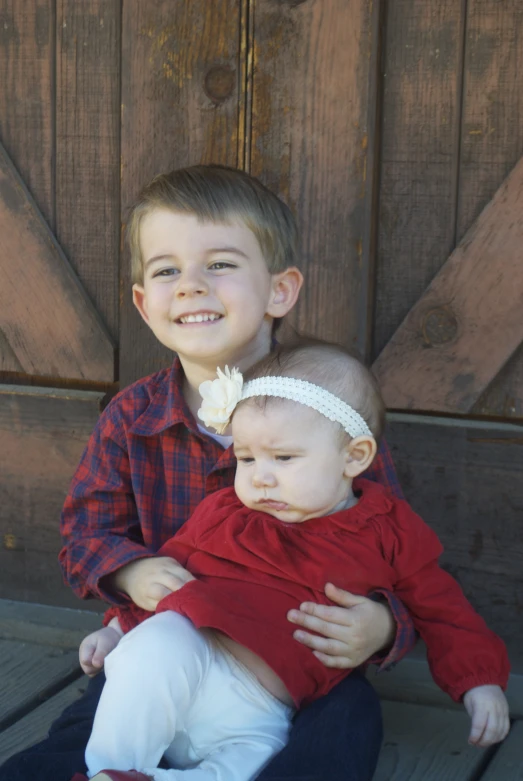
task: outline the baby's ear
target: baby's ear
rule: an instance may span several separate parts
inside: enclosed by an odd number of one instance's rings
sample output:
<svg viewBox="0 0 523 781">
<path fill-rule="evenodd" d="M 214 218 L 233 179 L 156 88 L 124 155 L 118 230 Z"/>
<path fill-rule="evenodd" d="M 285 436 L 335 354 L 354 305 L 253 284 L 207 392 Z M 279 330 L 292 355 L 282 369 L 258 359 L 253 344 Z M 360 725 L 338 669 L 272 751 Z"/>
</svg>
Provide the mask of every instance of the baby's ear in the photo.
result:
<svg viewBox="0 0 523 781">
<path fill-rule="evenodd" d="M 266 313 L 273 318 L 283 318 L 292 308 L 296 302 L 303 283 L 303 276 L 297 267 L 289 267 L 285 271 L 272 275 L 271 280 L 271 291 Z"/>
<path fill-rule="evenodd" d="M 376 441 L 373 437 L 363 435 L 352 439 L 345 447 L 345 476 L 352 479 L 363 473 L 372 463 L 377 451 L 377 445 Z"/>
</svg>

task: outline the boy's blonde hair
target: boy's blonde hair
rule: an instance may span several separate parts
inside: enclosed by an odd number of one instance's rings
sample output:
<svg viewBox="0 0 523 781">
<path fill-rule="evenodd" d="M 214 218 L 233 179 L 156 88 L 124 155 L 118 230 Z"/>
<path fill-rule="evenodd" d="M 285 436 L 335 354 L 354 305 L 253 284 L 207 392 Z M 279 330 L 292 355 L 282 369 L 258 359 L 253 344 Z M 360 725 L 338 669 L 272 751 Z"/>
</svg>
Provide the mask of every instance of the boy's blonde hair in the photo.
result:
<svg viewBox="0 0 523 781">
<path fill-rule="evenodd" d="M 376 380 L 369 369 L 363 363 L 344 348 L 338 345 L 298 336 L 291 345 L 278 345 L 273 352 L 255 364 L 243 377 L 246 382 L 259 377 L 274 376 L 284 376 L 308 381 L 332 393 L 356 410 L 363 417 L 377 442 L 382 435 L 385 421 L 385 406 Z M 274 403 L 296 403 L 269 396 L 256 396 L 240 403 L 255 403 L 262 407 Z"/>
<path fill-rule="evenodd" d="M 289 208 L 273 193 L 255 178 L 244 172 L 233 168 L 213 164 L 192 166 L 156 176 L 142 191 L 131 209 L 127 227 L 127 236 L 131 253 L 132 283 L 143 284 L 144 265 L 140 245 L 140 228 L 142 219 L 153 210 L 164 209 L 196 216 L 200 220 L 222 223 L 226 223 L 239 219 L 250 229 L 257 239 L 270 272 L 277 273 L 295 265 L 297 261 L 297 230 L 294 218 Z"/>
</svg>

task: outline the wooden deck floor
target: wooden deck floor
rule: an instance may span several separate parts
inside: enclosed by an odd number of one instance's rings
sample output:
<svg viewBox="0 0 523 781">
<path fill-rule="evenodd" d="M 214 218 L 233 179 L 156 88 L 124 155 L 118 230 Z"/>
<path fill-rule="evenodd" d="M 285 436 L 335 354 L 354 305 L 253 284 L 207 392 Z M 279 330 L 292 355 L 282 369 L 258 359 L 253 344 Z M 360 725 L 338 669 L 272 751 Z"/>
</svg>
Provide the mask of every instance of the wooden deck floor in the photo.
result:
<svg viewBox="0 0 523 781">
<path fill-rule="evenodd" d="M 464 710 L 455 706 L 432 683 L 423 655 L 418 652 L 389 673 L 371 677 L 382 698 L 385 729 L 385 739 L 374 781 L 523 781 L 523 675 L 514 674 L 508 694 L 514 720 L 510 735 L 500 748 L 482 751 L 468 747 L 466 740 L 469 722 Z M 14 753 L 44 738 L 50 724 L 68 704 L 80 696 L 87 683 L 77 664 L 77 645 L 84 634 L 99 625 L 99 617 L 87 612 L 0 601 L 0 764 Z"/>
</svg>

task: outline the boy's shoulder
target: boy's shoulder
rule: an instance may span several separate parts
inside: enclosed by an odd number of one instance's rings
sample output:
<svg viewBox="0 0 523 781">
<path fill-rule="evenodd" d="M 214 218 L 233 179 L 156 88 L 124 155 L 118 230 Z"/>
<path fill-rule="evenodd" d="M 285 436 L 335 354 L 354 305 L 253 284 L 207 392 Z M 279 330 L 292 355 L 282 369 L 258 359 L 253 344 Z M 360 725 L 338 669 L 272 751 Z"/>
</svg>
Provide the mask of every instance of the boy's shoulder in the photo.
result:
<svg viewBox="0 0 523 781">
<path fill-rule="evenodd" d="M 161 430 L 179 418 L 184 420 L 188 415 L 182 391 L 183 370 L 178 360 L 175 360 L 172 366 L 161 370 L 137 381 L 121 391 L 109 402 L 100 419 L 100 423 L 103 427 L 114 426 L 142 435 L 149 435 Z"/>
</svg>

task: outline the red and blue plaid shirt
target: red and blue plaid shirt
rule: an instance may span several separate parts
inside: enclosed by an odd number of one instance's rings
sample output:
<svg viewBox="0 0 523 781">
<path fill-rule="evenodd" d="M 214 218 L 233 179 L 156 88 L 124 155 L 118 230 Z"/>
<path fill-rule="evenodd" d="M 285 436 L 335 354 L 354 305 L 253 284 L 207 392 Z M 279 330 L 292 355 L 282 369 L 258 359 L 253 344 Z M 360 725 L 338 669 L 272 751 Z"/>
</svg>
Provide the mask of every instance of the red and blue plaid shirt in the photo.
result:
<svg viewBox="0 0 523 781">
<path fill-rule="evenodd" d="M 173 366 L 141 380 L 125 389 L 113 399 L 99 419 L 74 476 L 61 518 L 63 545 L 59 558 L 65 580 L 80 598 L 96 597 L 113 604 L 125 604 L 128 598 L 105 589 L 103 578 L 136 559 L 155 555 L 158 550 L 184 523 L 207 494 L 233 484 L 236 461 L 231 448 L 225 450 L 213 439 L 200 432 L 182 394 L 183 368 L 176 358 Z M 397 624 L 396 642 L 387 657 L 374 660 L 388 667 L 399 660 L 412 646 L 415 640 L 413 624 L 405 608 L 392 594 L 385 593 Z M 386 485 L 396 496 L 402 496 L 388 448 L 383 443 L 373 464 L 365 476 Z"/>
</svg>

